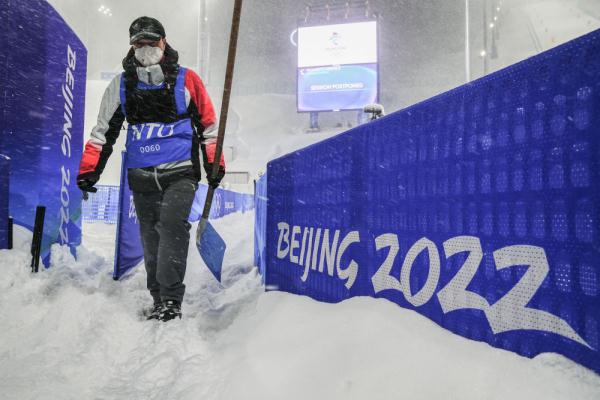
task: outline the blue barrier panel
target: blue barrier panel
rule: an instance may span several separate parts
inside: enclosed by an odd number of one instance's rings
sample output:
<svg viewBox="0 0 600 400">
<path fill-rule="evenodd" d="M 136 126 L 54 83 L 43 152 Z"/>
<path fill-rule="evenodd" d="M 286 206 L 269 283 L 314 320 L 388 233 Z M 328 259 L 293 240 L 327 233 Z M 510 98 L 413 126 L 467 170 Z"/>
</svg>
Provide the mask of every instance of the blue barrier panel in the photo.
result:
<svg viewBox="0 0 600 400">
<path fill-rule="evenodd" d="M 112 224 L 116 224 L 118 219 L 119 199 L 119 186 L 103 185 L 97 185 L 98 193 L 90 193 L 88 201 L 83 202 L 82 211 L 83 221 L 90 222 L 102 222 Z M 254 209 L 254 201 L 253 196 L 242 193 L 226 191 L 218 189 L 219 196 L 216 202 L 215 210 L 212 217 L 217 218 L 227 215 L 233 212 L 246 212 Z M 197 221 L 202 211 L 203 203 L 208 187 L 201 184 L 196 194 L 196 198 L 189 219 L 191 221 Z"/>
<path fill-rule="evenodd" d="M 255 207 L 255 200 L 253 196 L 242 195 L 243 209 L 244 214 L 245 212 L 253 210 Z"/>
<path fill-rule="evenodd" d="M 8 238 L 9 200 L 10 165 L 10 159 L 0 154 L 0 249 L 4 249 L 8 248 Z"/>
<path fill-rule="evenodd" d="M 215 191 L 211 208 L 209 219 L 217 219 L 235 212 L 245 212 L 254 209 L 254 200 L 253 195 L 218 188 Z M 199 220 L 203 210 L 208 188 L 207 184 L 201 183 L 196 193 L 188 221 L 194 222 Z"/>
<path fill-rule="evenodd" d="M 118 220 L 119 202 L 119 186 L 105 185 L 98 185 L 95 187 L 99 190 L 95 193 L 89 193 L 89 200 L 82 202 L 82 218 L 84 222 L 102 222 L 110 224 L 116 224 Z"/>
<path fill-rule="evenodd" d="M 333 303 L 355 296 L 381 297 L 418 312 L 459 335 L 531 357 L 544 352 L 557 352 L 600 373 L 600 224 L 600 30 L 477 81 L 271 162 L 268 167 L 267 286 Z"/>
<path fill-rule="evenodd" d="M 121 173 L 121 188 L 117 240 L 115 251 L 114 279 L 118 279 L 143 260 L 143 251 L 137 216 L 133 200 L 133 195 L 129 189 L 126 174 L 123 169 Z M 249 194 L 241 194 L 220 188 L 215 191 L 209 219 L 217 219 L 234 212 L 244 212 L 249 203 L 253 201 L 253 196 Z M 188 221 L 197 222 L 201 217 L 208 188 L 206 184 L 201 183 L 198 187 Z M 193 234 L 191 239 L 195 240 Z"/>
<path fill-rule="evenodd" d="M 137 265 L 143 260 L 143 251 L 139 223 L 137 216 L 133 199 L 133 194 L 130 190 L 128 180 L 125 164 L 126 153 L 122 151 L 121 177 L 119 197 L 119 206 L 116 241 L 113 278 L 116 280 L 120 278 Z"/>
<path fill-rule="evenodd" d="M 46 215 L 41 256 L 48 265 L 50 246 L 55 243 L 69 245 L 72 249 L 81 242 L 81 193 L 76 184 L 76 177 L 83 148 L 83 133 L 87 51 L 79 39 L 55 10 L 45 0 L 14 1 L 0 0 L 0 40 L 3 44 L 0 63 L 0 152 L 11 158 L 10 212 L 17 224 L 33 229 L 36 206 L 46 205 Z"/>
<path fill-rule="evenodd" d="M 264 283 L 266 275 L 266 237 L 267 205 L 267 176 L 263 175 L 257 182 L 256 180 L 254 201 L 255 205 L 255 216 L 254 239 L 254 265 L 258 266 L 261 275 Z"/>
</svg>

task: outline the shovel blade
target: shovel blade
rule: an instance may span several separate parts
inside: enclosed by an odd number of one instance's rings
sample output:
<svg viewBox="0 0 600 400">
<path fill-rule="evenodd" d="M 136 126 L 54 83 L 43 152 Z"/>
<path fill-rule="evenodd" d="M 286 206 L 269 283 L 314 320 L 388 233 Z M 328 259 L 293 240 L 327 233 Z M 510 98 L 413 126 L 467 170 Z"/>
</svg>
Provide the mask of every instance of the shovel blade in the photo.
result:
<svg viewBox="0 0 600 400">
<path fill-rule="evenodd" d="M 216 279 L 220 282 L 221 280 L 221 273 L 223 260 L 226 248 L 226 243 L 221 237 L 211 224 L 207 222 L 203 230 L 196 240 L 196 245 L 201 257 Z"/>
</svg>

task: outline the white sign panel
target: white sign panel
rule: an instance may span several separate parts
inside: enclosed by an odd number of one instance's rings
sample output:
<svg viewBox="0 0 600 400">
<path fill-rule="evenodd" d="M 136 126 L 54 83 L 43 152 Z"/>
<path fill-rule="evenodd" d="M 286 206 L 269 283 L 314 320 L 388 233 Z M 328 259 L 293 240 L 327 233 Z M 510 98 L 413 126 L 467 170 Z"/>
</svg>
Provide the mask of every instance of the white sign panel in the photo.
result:
<svg viewBox="0 0 600 400">
<path fill-rule="evenodd" d="M 298 68 L 321 66 L 353 64 L 370 64 L 377 63 L 377 25 L 376 21 L 363 22 L 307 27 L 299 27 L 298 32 Z"/>
</svg>

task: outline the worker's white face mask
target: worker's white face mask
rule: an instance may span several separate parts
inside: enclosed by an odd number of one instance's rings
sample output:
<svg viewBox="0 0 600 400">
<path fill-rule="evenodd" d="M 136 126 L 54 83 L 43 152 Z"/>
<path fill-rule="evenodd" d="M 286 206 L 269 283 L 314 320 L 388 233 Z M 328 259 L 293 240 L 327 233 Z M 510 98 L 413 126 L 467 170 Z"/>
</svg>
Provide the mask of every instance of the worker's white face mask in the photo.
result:
<svg viewBox="0 0 600 400">
<path fill-rule="evenodd" d="M 157 64 L 161 61 L 164 53 L 160 47 L 145 46 L 143 47 L 135 49 L 135 56 L 138 61 L 144 66 L 149 66 Z"/>
</svg>

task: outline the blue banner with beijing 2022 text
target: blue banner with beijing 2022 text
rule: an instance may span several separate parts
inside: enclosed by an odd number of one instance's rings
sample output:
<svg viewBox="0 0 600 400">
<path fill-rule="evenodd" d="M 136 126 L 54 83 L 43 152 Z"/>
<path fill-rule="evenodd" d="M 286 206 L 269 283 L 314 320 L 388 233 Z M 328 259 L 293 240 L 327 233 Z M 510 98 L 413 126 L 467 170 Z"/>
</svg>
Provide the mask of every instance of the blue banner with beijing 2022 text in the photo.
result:
<svg viewBox="0 0 600 400">
<path fill-rule="evenodd" d="M 0 152 L 11 158 L 10 211 L 15 223 L 33 230 L 36 206 L 41 205 L 46 207 L 42 252 L 43 261 L 48 265 L 51 244 L 57 243 L 75 248 L 81 241 L 81 192 L 75 183 L 83 148 L 83 134 L 87 57 L 87 51 L 81 41 L 51 5 L 45 0 L 16 1 L 0 0 L 0 40 L 3 46 L 0 57 Z"/>
<path fill-rule="evenodd" d="M 600 30 L 590 34 L 457 89 L 273 161 L 268 166 L 267 263 L 266 287 L 306 295 L 321 301 L 336 302 L 355 296 L 381 297 L 418 312 L 459 335 L 531 357 L 544 352 L 556 352 L 600 373 Z"/>
</svg>

